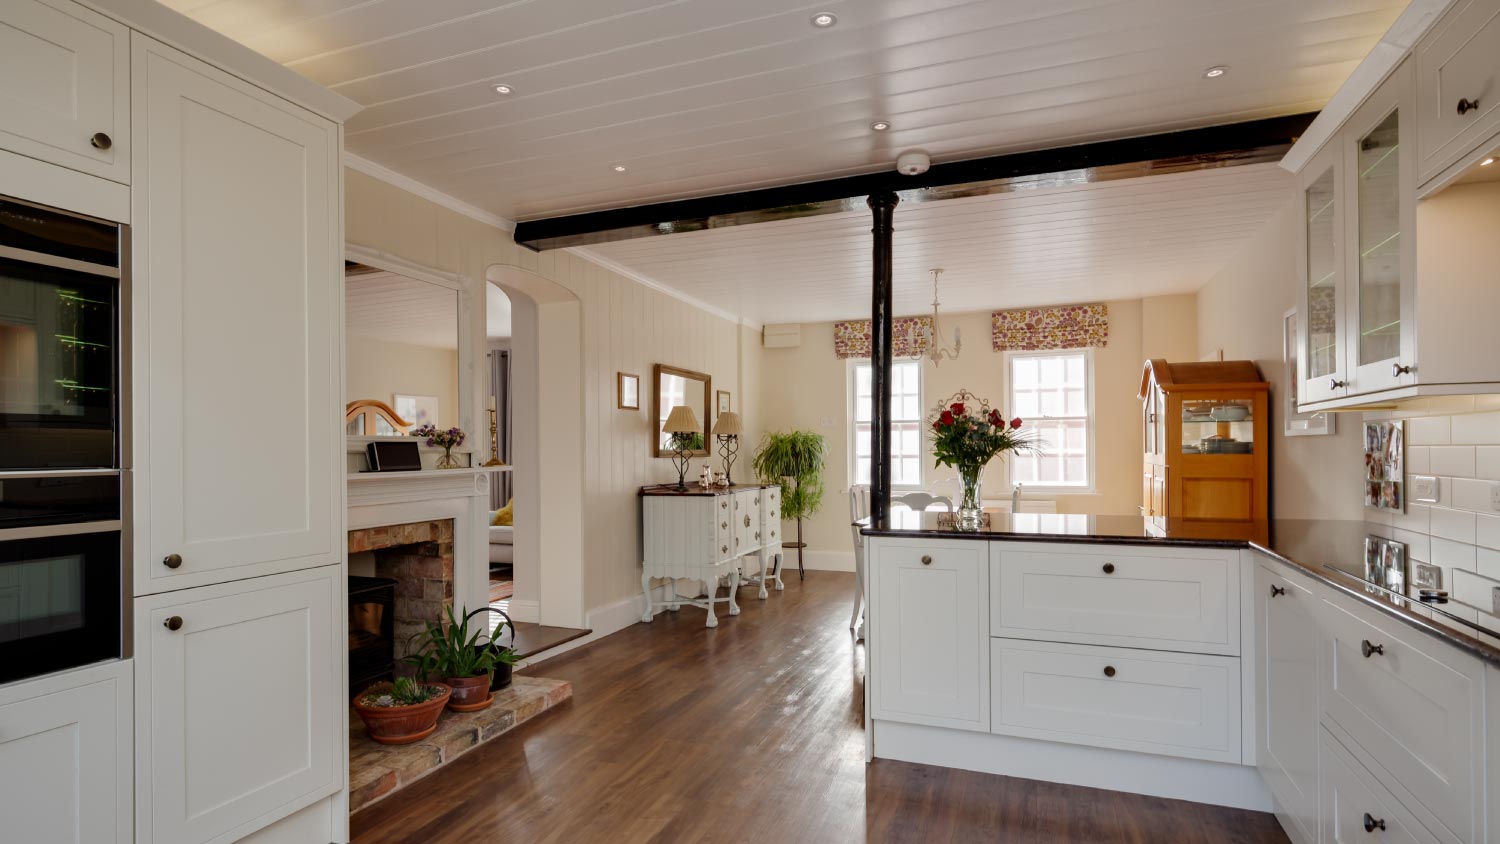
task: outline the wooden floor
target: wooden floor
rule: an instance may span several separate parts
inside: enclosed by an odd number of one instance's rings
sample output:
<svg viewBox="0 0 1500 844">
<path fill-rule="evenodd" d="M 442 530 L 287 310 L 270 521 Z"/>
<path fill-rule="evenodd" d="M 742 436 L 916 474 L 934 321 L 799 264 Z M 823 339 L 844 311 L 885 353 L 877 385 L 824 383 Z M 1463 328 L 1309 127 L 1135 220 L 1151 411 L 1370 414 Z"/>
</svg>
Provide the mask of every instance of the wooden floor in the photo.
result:
<svg viewBox="0 0 1500 844">
<path fill-rule="evenodd" d="M 922 842 L 1005 842 L 1009 844 L 1194 844 L 1283 844 L 1287 841 L 1270 815 L 888 761 L 864 765 L 861 720 L 865 648 L 852 642 L 847 628 L 853 575 L 810 571 L 803 583 L 789 576 L 786 590 L 761 603 L 751 588 L 741 591 L 743 614 L 707 631 L 700 609 L 667 614 L 540 665 L 533 673 L 572 682 L 574 698 L 353 818 L 356 844 L 457 844 L 461 842 Z"/>
</svg>

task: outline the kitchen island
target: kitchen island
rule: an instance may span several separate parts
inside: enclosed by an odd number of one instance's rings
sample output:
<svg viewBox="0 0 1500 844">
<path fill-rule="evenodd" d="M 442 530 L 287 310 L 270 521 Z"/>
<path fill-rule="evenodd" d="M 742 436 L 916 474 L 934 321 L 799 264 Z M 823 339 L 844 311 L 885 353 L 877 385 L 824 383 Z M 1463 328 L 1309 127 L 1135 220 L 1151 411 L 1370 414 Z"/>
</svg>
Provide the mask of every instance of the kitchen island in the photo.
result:
<svg viewBox="0 0 1500 844">
<path fill-rule="evenodd" d="M 1376 584 L 1366 560 L 1365 538 L 1391 529 L 1361 522 L 1154 523 L 1140 517 L 993 513 L 982 531 L 960 534 L 938 514 L 896 511 L 887 524 L 861 526 L 867 542 L 867 734 L 871 756 L 1276 812 L 1294 841 L 1316 842 L 1318 829 L 1357 802 L 1380 809 L 1372 814 L 1443 828 L 1457 840 L 1483 841 L 1485 666 L 1500 668 L 1500 623 L 1483 619 L 1484 580 L 1458 571 L 1449 604 L 1424 603 L 1407 576 Z"/>
</svg>

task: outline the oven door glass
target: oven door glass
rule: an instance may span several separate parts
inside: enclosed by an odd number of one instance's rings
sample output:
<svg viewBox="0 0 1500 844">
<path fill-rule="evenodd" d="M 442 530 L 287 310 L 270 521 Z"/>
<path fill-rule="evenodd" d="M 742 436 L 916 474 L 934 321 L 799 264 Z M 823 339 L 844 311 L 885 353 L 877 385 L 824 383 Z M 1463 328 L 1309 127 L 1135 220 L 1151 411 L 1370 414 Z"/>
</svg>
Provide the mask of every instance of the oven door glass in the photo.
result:
<svg viewBox="0 0 1500 844">
<path fill-rule="evenodd" d="M 122 656 L 121 608 L 122 601 L 120 532 L 110 531 L 18 540 L 0 541 L 0 683 L 45 674 Z"/>
<path fill-rule="evenodd" d="M 119 287 L 117 278 L 17 259 L 0 254 L 0 470 L 51 468 L 107 468 L 115 466 L 116 362 Z"/>
</svg>

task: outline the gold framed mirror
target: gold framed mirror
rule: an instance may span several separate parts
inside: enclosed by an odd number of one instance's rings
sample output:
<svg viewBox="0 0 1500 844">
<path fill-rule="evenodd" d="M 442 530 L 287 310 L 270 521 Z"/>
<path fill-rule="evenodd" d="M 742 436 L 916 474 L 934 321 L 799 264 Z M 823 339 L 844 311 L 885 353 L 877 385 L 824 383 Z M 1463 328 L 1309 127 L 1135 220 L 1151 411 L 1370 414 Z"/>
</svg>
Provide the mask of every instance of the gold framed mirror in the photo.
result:
<svg viewBox="0 0 1500 844">
<path fill-rule="evenodd" d="M 669 457 L 675 454 L 668 435 L 662 429 L 673 408 L 682 405 L 689 406 L 703 429 L 699 432 L 702 447 L 685 451 L 690 456 L 708 456 L 708 432 L 712 426 L 712 401 L 713 395 L 711 378 L 708 374 L 656 363 L 653 372 L 652 411 L 653 424 L 651 431 L 654 456 Z"/>
</svg>

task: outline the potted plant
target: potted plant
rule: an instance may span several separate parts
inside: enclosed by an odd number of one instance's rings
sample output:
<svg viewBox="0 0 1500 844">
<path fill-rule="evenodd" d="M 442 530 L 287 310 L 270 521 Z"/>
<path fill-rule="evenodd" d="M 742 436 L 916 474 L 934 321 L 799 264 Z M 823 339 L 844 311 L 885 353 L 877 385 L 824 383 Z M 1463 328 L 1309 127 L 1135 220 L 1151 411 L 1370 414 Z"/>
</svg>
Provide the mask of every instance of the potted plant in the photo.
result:
<svg viewBox="0 0 1500 844">
<path fill-rule="evenodd" d="M 450 606 L 446 609 L 447 624 L 428 622 L 425 630 L 413 637 L 417 642 L 415 649 L 404 661 L 415 668 L 419 676 L 426 678 L 439 677 L 453 690 L 447 706 L 455 712 L 477 711 L 487 707 L 494 701 L 491 692 L 492 673 L 497 665 L 515 662 L 513 651 L 488 643 L 480 643 L 479 638 L 485 632 L 480 624 L 471 626 L 472 612 L 459 621 Z"/>
<path fill-rule="evenodd" d="M 982 526 L 981 472 L 989 461 L 1007 452 L 1029 452 L 1037 450 L 1040 442 L 1034 433 L 1020 430 L 1023 422 L 1020 418 L 1006 420 L 999 410 L 990 408 L 988 403 L 966 390 L 960 391 L 933 408 L 929 420 L 935 466 L 950 466 L 958 471 L 962 485 L 962 496 L 955 525 L 959 530 L 978 531 Z"/>
<path fill-rule="evenodd" d="M 803 574 L 802 549 L 806 547 L 802 539 L 802 520 L 818 512 L 824 491 L 822 475 L 826 462 L 826 438 L 818 433 L 794 430 L 789 432 L 775 432 L 766 435 L 752 461 L 752 468 L 762 483 L 780 485 L 782 494 L 782 519 L 795 520 L 797 527 L 797 542 L 787 544 L 799 551 L 799 577 Z"/>
<path fill-rule="evenodd" d="M 384 744 L 397 745 L 415 742 L 427 737 L 435 731 L 438 717 L 451 695 L 451 688 L 441 683 L 426 683 L 403 677 L 391 682 L 377 683 L 360 694 L 354 701 L 354 707 L 364 724 L 368 734 L 374 741 Z"/>
<path fill-rule="evenodd" d="M 455 427 L 444 430 L 437 429 L 430 422 L 411 431 L 410 436 L 426 439 L 426 444 L 430 447 L 440 447 L 444 450 L 442 455 L 433 465 L 438 469 L 449 469 L 462 468 L 461 464 L 452 454 L 452 449 L 463 444 L 466 438 L 465 433 L 460 429 Z"/>
</svg>

